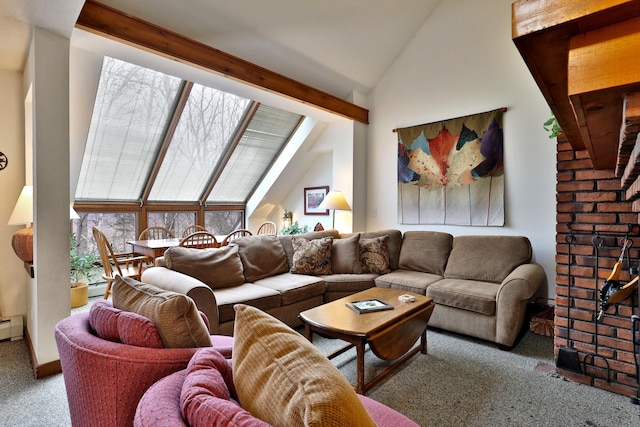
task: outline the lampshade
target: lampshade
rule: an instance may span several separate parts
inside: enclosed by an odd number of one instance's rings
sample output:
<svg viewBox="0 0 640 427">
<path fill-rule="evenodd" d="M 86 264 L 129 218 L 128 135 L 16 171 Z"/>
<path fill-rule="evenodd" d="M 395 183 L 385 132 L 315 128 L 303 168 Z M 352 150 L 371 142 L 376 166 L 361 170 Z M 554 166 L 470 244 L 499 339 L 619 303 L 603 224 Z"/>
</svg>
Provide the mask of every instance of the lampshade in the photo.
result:
<svg viewBox="0 0 640 427">
<path fill-rule="evenodd" d="M 322 201 L 318 206 L 318 209 L 343 210 L 352 210 L 345 198 L 342 192 L 333 190 L 326 195 Z"/>
<path fill-rule="evenodd" d="M 7 225 L 12 225 L 31 224 L 33 221 L 33 186 L 28 185 L 23 187 L 9 220 Z"/>
</svg>

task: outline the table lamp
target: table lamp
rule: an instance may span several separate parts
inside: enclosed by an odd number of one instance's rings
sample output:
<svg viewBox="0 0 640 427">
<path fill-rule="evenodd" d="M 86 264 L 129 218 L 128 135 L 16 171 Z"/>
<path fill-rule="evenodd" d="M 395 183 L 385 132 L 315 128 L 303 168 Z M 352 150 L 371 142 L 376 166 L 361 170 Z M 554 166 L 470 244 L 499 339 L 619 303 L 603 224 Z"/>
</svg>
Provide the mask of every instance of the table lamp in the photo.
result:
<svg viewBox="0 0 640 427">
<path fill-rule="evenodd" d="M 29 263 L 33 261 L 33 186 L 29 185 L 23 187 L 7 225 L 20 225 L 25 224 L 27 227 L 16 232 L 12 238 L 12 246 L 17 256 L 25 262 Z"/>
<path fill-rule="evenodd" d="M 335 210 L 345 210 L 350 211 L 351 209 L 342 192 L 340 191 L 333 190 L 328 192 L 320 204 L 318 205 L 318 209 L 322 210 L 325 209 L 332 210 L 333 221 L 332 224 L 332 228 L 335 229 Z"/>
</svg>

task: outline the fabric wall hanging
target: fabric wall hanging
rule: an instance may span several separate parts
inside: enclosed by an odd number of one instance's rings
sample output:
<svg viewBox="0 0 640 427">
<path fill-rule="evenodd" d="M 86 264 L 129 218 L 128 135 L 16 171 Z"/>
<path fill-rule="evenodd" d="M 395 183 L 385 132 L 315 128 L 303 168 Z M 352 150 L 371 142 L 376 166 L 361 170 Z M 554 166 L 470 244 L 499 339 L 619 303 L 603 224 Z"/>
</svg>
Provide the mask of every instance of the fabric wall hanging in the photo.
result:
<svg viewBox="0 0 640 427">
<path fill-rule="evenodd" d="M 398 139 L 398 222 L 402 224 L 437 224 L 483 226 L 504 226 L 504 180 L 502 116 L 505 108 L 492 111 L 433 123 L 397 129 Z"/>
</svg>

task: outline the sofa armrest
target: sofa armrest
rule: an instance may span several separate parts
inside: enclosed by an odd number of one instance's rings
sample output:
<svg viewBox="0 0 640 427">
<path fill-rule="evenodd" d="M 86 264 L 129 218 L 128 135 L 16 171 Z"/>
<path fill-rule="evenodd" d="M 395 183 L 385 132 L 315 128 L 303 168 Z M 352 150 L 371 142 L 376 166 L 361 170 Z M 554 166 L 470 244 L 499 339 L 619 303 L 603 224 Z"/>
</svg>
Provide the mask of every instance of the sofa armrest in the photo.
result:
<svg viewBox="0 0 640 427">
<path fill-rule="evenodd" d="M 502 282 L 498 291 L 496 299 L 496 342 L 507 346 L 511 346 L 515 340 L 521 328 L 514 328 L 513 325 L 522 325 L 524 321 L 526 306 L 528 302 L 538 290 L 544 281 L 546 276 L 543 268 L 539 264 L 533 263 L 527 263 L 519 266 L 510 273 Z"/>
<path fill-rule="evenodd" d="M 210 324 L 209 330 L 210 334 L 214 335 L 219 333 L 219 318 L 217 302 L 214 293 L 210 287 L 198 279 L 164 267 L 152 267 L 145 270 L 142 274 L 141 281 L 158 287 L 162 289 L 179 293 L 186 295 L 193 299 L 199 311 L 204 312 L 208 319 Z"/>
</svg>

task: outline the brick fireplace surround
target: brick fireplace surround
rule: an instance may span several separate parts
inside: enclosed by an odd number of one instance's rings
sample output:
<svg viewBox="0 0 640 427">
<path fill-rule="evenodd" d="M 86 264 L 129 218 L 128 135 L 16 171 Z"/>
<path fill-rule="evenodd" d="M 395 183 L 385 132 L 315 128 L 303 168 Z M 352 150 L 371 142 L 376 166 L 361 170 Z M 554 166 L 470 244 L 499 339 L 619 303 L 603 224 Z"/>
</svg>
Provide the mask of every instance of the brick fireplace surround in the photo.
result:
<svg viewBox="0 0 640 427">
<path fill-rule="evenodd" d="M 559 347 L 567 346 L 567 334 L 569 329 L 571 342 L 578 351 L 581 363 L 587 355 L 584 374 L 558 369 L 560 374 L 571 380 L 632 397 L 636 396 L 638 387 L 633 351 L 630 316 L 639 313 L 637 291 L 626 300 L 609 308 L 597 325 L 597 337 L 595 320 L 600 310 L 598 292 L 620 255 L 623 241 L 626 233 L 634 241 L 625 260 L 620 280 L 626 283 L 630 278 L 629 267 L 639 267 L 640 246 L 639 219 L 631 201 L 626 201 L 624 192 L 614 170 L 593 170 L 586 151 L 573 151 L 566 139 L 561 135 L 557 141 L 557 185 L 556 266 L 555 353 Z M 570 317 L 570 326 L 567 317 L 569 273 L 572 278 Z M 607 361 L 609 366 L 609 382 L 607 382 Z"/>
</svg>

